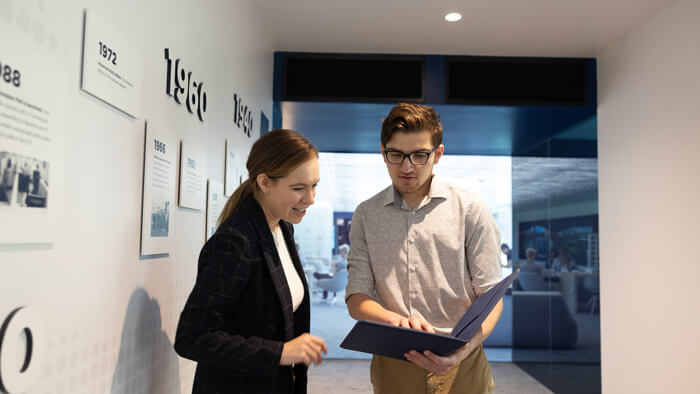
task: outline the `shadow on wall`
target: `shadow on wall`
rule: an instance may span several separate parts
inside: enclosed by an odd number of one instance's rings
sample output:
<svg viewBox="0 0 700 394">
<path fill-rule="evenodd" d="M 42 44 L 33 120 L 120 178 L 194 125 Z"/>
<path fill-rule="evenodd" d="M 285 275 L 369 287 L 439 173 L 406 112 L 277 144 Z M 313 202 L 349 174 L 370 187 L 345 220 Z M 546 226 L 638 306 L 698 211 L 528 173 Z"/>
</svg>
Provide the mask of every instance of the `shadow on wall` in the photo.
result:
<svg viewBox="0 0 700 394">
<path fill-rule="evenodd" d="M 113 377 L 111 389 L 111 394 L 165 394 L 180 393 L 180 385 L 178 359 L 172 344 L 162 328 L 161 313 L 159 303 L 150 297 L 144 289 L 140 288 L 133 292 L 129 302 L 123 327 L 118 360 Z"/>
</svg>

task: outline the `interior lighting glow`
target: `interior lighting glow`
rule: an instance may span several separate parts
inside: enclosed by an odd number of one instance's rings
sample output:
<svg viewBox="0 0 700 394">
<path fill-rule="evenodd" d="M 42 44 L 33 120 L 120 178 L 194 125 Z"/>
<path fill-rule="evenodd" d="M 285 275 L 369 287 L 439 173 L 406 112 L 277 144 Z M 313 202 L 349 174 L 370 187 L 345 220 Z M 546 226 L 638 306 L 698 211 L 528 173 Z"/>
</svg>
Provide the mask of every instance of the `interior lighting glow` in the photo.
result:
<svg viewBox="0 0 700 394">
<path fill-rule="evenodd" d="M 454 22 L 458 21 L 462 19 L 462 15 L 460 13 L 452 12 L 445 15 L 445 20 L 447 20 L 449 22 Z"/>
</svg>

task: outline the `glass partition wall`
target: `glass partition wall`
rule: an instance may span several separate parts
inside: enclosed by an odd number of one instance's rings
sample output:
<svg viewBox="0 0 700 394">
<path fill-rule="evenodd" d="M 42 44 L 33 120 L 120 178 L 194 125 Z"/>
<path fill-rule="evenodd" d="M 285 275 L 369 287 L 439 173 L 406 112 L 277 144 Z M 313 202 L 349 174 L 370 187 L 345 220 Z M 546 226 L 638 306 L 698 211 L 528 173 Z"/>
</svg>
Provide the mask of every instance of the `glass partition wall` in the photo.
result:
<svg viewBox="0 0 700 394">
<path fill-rule="evenodd" d="M 600 301 L 598 239 L 598 177 L 597 158 L 517 157 L 512 158 L 513 215 L 513 266 L 522 269 L 519 279 L 513 287 L 509 302 L 512 315 L 512 361 L 555 392 L 600 392 Z M 577 382 L 586 381 L 587 388 L 573 387 L 571 379 L 564 378 L 573 375 L 578 377 Z"/>
</svg>

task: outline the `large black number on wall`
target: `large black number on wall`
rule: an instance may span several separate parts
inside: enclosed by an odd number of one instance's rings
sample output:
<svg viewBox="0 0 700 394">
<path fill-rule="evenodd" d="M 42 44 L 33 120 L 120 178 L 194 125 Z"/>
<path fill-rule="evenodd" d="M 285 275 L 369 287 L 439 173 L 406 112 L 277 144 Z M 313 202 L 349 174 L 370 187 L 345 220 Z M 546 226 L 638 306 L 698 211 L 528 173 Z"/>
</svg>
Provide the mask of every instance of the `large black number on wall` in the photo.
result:
<svg viewBox="0 0 700 394">
<path fill-rule="evenodd" d="M 233 120 L 237 127 L 242 128 L 244 133 L 250 138 L 253 127 L 253 121 L 252 110 L 250 110 L 248 105 L 244 105 L 242 98 L 240 98 L 234 93 L 234 111 Z"/>
<path fill-rule="evenodd" d="M 196 82 L 192 77 L 192 71 L 187 71 L 182 65 L 181 59 L 171 59 L 169 51 L 169 48 L 164 48 L 164 55 L 166 62 L 166 94 L 174 99 L 177 104 L 185 104 L 189 113 L 196 114 L 199 120 L 203 122 L 203 116 L 206 111 L 207 105 L 207 97 L 206 92 L 203 87 L 203 82 Z"/>
</svg>

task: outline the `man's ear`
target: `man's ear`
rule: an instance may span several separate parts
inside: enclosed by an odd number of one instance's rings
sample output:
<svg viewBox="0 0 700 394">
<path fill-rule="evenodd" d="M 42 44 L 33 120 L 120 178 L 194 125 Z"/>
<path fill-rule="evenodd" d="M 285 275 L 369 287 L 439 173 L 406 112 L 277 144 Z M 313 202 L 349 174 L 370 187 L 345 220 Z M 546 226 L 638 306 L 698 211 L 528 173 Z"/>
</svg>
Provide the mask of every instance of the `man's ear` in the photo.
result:
<svg viewBox="0 0 700 394">
<path fill-rule="evenodd" d="M 444 152 L 444 145 L 442 144 L 440 144 L 435 151 L 435 156 L 434 163 L 432 164 L 437 164 Z"/>
<path fill-rule="evenodd" d="M 256 181 L 261 191 L 264 193 L 268 191 L 272 184 L 272 180 L 264 173 L 261 173 L 256 177 Z"/>
</svg>

